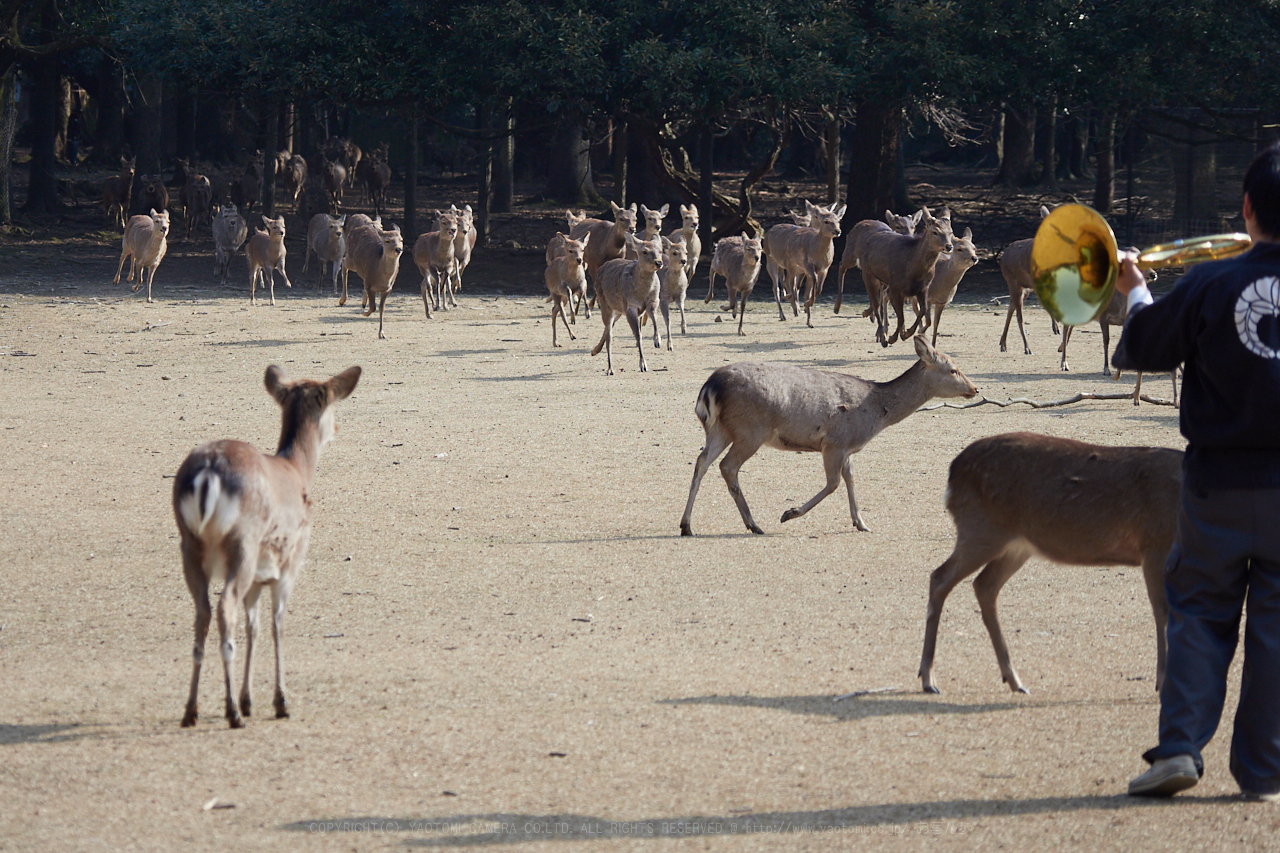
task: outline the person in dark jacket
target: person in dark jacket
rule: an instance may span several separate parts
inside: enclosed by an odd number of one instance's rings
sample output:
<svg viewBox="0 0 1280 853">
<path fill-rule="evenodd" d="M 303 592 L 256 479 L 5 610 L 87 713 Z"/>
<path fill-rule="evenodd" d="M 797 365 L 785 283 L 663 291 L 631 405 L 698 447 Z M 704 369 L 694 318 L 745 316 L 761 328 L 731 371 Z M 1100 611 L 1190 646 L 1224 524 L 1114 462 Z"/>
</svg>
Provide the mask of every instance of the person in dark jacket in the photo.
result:
<svg viewBox="0 0 1280 853">
<path fill-rule="evenodd" d="M 1247 609 L 1241 693 L 1230 748 L 1230 769 L 1246 798 L 1280 802 L 1280 143 L 1262 151 L 1244 176 L 1243 214 L 1253 247 L 1239 257 L 1197 265 L 1184 275 L 1169 294 L 1155 302 L 1131 257 L 1122 261 L 1116 288 L 1128 295 L 1129 310 L 1113 364 L 1126 369 L 1165 373 L 1183 364 L 1184 376 L 1180 429 L 1187 442 L 1177 538 L 1166 566 L 1165 583 L 1169 605 L 1167 674 L 1160 698 L 1159 745 L 1144 754 L 1151 767 L 1128 785 L 1131 795 L 1168 796 L 1196 785 L 1204 770 L 1201 751 L 1214 735 L 1224 707 L 1228 671 L 1237 646 L 1242 611 Z"/>
</svg>

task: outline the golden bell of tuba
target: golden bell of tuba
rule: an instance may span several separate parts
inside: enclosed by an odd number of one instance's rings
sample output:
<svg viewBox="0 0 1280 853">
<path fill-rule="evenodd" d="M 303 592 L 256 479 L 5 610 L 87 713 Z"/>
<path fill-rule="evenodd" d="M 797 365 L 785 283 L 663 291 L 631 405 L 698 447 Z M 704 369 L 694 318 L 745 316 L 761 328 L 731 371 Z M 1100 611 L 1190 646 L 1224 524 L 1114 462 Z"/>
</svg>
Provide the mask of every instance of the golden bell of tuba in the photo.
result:
<svg viewBox="0 0 1280 853">
<path fill-rule="evenodd" d="M 1032 247 L 1032 272 L 1035 290 L 1042 305 L 1054 319 L 1066 325 L 1076 326 L 1091 322 L 1104 310 L 1111 300 L 1119 267 L 1117 243 L 1111 228 L 1099 213 L 1084 204 L 1065 204 L 1056 208 L 1041 222 Z M 1233 233 L 1180 240 L 1151 247 L 1139 253 L 1135 262 L 1139 269 L 1155 269 L 1192 264 L 1239 254 L 1252 246 L 1247 234 Z"/>
</svg>

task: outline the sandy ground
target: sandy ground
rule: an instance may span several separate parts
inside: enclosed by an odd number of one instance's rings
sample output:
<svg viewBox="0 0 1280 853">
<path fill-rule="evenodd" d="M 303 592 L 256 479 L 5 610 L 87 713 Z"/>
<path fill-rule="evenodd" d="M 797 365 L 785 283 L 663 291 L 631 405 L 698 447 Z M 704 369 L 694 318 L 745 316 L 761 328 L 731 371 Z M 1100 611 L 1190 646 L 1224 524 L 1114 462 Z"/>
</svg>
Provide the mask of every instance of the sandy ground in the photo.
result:
<svg viewBox="0 0 1280 853">
<path fill-rule="evenodd" d="M 388 342 L 375 340 L 376 321 L 298 281 L 271 306 L 249 307 L 245 285 L 214 286 L 205 259 L 177 249 L 160 269 L 154 306 L 110 283 L 115 252 L 32 250 L 0 256 L 0 484 L 0 559 L 7 593 L 0 604 L 0 850 L 355 850 L 519 844 L 528 849 L 984 849 L 1275 849 L 1280 810 L 1236 801 L 1222 736 L 1209 745 L 1202 784 L 1168 804 L 1123 795 L 1155 735 L 1154 630 L 1138 569 L 1061 567 L 1033 560 L 1006 587 L 1001 614 L 1029 697 L 1005 689 L 968 584 L 956 589 L 943 619 L 936 670 L 943 695 L 923 696 L 916 678 L 929 573 L 950 553 L 954 530 L 941 502 L 949 460 L 974 438 L 1020 428 L 1107 443 L 1180 446 L 1175 409 L 1117 401 L 1042 410 L 985 408 L 923 412 L 880 435 L 855 460 L 858 500 L 872 533 L 854 533 L 840 491 L 804 518 L 781 526 L 780 513 L 822 486 L 820 458 L 764 450 L 744 467 L 743 488 L 768 536 L 747 535 L 716 471 L 706 478 L 694 516 L 695 539 L 677 535 L 702 430 L 691 409 L 707 373 L 732 360 L 779 360 L 890 380 L 915 361 L 908 345 L 880 350 L 866 321 L 820 309 L 813 330 L 753 302 L 743 339 L 698 299 L 672 353 L 647 351 L 652 371 L 641 374 L 621 324 L 613 378 L 589 354 L 601 324 L 579 319 L 577 341 L 553 352 L 536 255 L 477 269 L 457 310 L 425 320 L 414 274 L 404 273 L 387 309 Z M 238 732 L 221 720 L 221 667 L 211 638 L 196 729 L 179 728 L 189 673 L 193 608 L 182 579 L 169 495 L 174 471 L 192 446 L 230 436 L 273 448 L 280 415 L 261 385 L 265 365 L 320 379 L 356 363 L 366 371 L 320 464 L 311 550 L 285 626 L 292 719 L 267 718 L 273 666 L 266 644 L 255 673 L 257 714 Z M 1046 315 L 1030 311 L 1034 356 L 997 351 L 1003 312 L 974 297 L 945 314 L 940 344 L 989 397 L 1050 399 L 1116 388 L 1099 374 L 1098 332 L 1082 329 L 1073 348 L 1076 373 L 1060 374 Z M 1168 397 L 1168 378 L 1149 377 L 1150 392 Z"/>
</svg>

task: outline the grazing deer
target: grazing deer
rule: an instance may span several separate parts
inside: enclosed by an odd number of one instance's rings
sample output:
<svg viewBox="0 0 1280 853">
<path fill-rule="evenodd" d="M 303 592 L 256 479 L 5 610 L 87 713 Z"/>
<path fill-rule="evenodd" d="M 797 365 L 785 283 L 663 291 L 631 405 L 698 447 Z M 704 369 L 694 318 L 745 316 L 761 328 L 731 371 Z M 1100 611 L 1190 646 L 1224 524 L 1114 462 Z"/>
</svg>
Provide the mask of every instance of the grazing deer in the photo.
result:
<svg viewBox="0 0 1280 853">
<path fill-rule="evenodd" d="M 614 258 L 602 266 L 595 282 L 597 298 L 604 327 L 603 336 L 590 354 L 595 357 L 603 347 L 607 355 L 607 375 L 613 375 L 611 356 L 612 328 L 618 316 L 625 316 L 636 338 L 640 359 L 640 372 L 648 371 L 641 344 L 640 327 L 641 314 L 646 313 L 654 319 L 654 348 L 661 349 L 661 342 L 656 320 L 660 290 L 658 272 L 664 267 L 663 252 L 668 241 L 664 237 L 651 241 L 638 241 L 633 234 L 628 233 L 625 238 L 628 247 L 637 252 L 637 259 Z M 596 237 L 583 235 L 589 242 L 585 250 L 589 256 Z"/>
<path fill-rule="evenodd" d="M 905 329 L 904 306 L 908 300 L 918 300 L 923 303 L 940 256 L 955 249 L 949 210 L 936 218 L 924 207 L 917 235 L 904 235 L 888 230 L 870 230 L 859 239 L 857 261 L 869 289 L 876 289 L 880 295 L 875 315 L 877 320 L 877 341 L 886 347 L 901 339 L 910 338 L 921 324 L 926 312 L 919 314 L 910 329 Z M 888 305 L 894 308 L 898 323 L 894 334 L 888 334 Z"/>
<path fill-rule="evenodd" d="M 393 288 L 403 250 L 403 239 L 398 226 L 394 224 L 390 230 L 383 230 L 375 221 L 353 227 L 347 234 L 347 250 L 342 260 L 343 276 L 343 295 L 338 305 L 344 305 L 347 297 L 347 274 L 354 270 L 362 279 L 364 292 L 362 304 L 363 316 L 368 317 L 377 308 L 379 315 L 378 339 L 383 340 L 387 338 L 383 330 L 383 322 L 386 297 Z M 348 219 L 348 226 L 357 217 L 352 217 Z"/>
<path fill-rule="evenodd" d="M 921 335 L 913 340 L 919 360 L 899 377 L 883 384 L 844 374 L 781 364 L 742 362 L 717 369 L 702 386 L 694 409 L 706 432 L 706 443 L 696 462 L 688 500 L 680 524 L 682 536 L 692 535 L 691 517 L 699 486 L 711 463 L 728 448 L 720 469 L 747 529 L 756 534 L 764 533 L 752 516 L 738 482 L 738 470 L 765 444 L 782 450 L 822 453 L 827 485 L 802 507 L 789 509 L 780 517 L 783 523 L 802 516 L 837 489 L 842 477 L 848 492 L 851 517 L 856 530 L 868 531 L 856 504 L 852 476 L 852 456 L 884 429 L 908 417 L 927 401 L 937 397 L 974 397 L 978 390 L 947 355 L 936 351 Z"/>
<path fill-rule="evenodd" d="M 615 218 L 614 222 L 591 218 L 584 219 L 571 227 L 570 236 L 580 241 L 589 232 L 591 238 L 585 259 L 588 273 L 594 289 L 597 285 L 599 269 L 607 262 L 624 256 L 627 235 L 634 235 L 636 228 L 637 205 L 633 203 L 629 208 L 621 208 L 615 202 L 610 202 Z M 584 313 L 586 318 L 590 318 L 589 304 Z"/>
<path fill-rule="evenodd" d="M 997 598 L 1002 587 L 1030 557 L 1038 555 L 1058 563 L 1091 566 L 1120 565 L 1141 566 L 1157 630 L 1157 692 L 1162 687 L 1165 669 L 1167 605 L 1164 588 L 1165 564 L 1175 537 L 1182 476 L 1183 452 L 1164 448 L 1099 446 L 1078 441 L 1024 432 L 985 437 L 968 446 L 951 463 L 945 503 L 958 528 L 953 554 L 931 574 L 923 653 L 919 673 L 925 693 L 939 693 L 931 672 L 944 600 L 957 584 L 981 569 L 973 585 L 984 623 L 991 638 L 1003 680 L 1015 692 L 1028 692 L 1012 665 L 997 613 Z"/>
<path fill-rule="evenodd" d="M 698 208 L 694 205 L 685 206 L 681 204 L 679 209 L 682 217 L 682 227 L 673 231 L 668 236 L 670 240 L 682 239 L 687 248 L 688 261 L 687 266 L 687 279 L 692 282 L 699 264 L 702 246 L 698 231 L 700 221 Z"/>
<path fill-rule="evenodd" d="M 670 319 L 670 306 L 673 301 L 678 305 L 680 312 L 680 330 L 682 335 L 687 334 L 685 317 L 685 300 L 689 281 L 687 273 L 688 257 L 688 249 L 681 235 L 673 239 L 663 238 L 664 254 L 664 264 L 659 273 L 659 300 L 664 322 L 668 351 L 672 350 Z M 656 316 L 654 320 L 656 326 Z"/>
<path fill-rule="evenodd" d="M 940 255 L 932 280 L 927 288 L 926 311 L 932 308 L 933 314 L 933 329 L 931 342 L 936 346 L 940 318 L 944 310 L 953 300 L 960 281 L 966 272 L 978 262 L 976 247 L 973 242 L 971 229 L 967 228 L 962 236 L 954 240 L 953 251 Z"/>
<path fill-rule="evenodd" d="M 269 288 L 271 305 L 275 306 L 274 293 L 274 272 L 279 270 L 287 287 L 292 288 L 286 272 L 285 221 L 283 215 L 274 219 L 261 215 L 266 231 L 255 229 L 246 246 L 246 256 L 250 275 L 251 305 L 256 305 L 255 293 L 257 284 L 261 280 L 264 286 Z"/>
<path fill-rule="evenodd" d="M 1034 238 L 1016 241 L 1006 247 L 1000 258 L 1000 268 L 1007 285 L 1009 294 L 1009 304 L 1004 331 L 1000 340 L 1000 352 L 1007 352 L 1007 337 L 1011 321 L 1016 312 L 1018 326 L 1024 345 L 1024 354 L 1031 356 L 1032 352 L 1027 340 L 1023 318 L 1023 307 L 1026 293 L 1034 289 L 1031 258 Z M 1059 335 L 1059 330 L 1056 320 L 1051 317 L 1052 334 Z M 1040 209 L 1041 220 L 1049 215 L 1049 208 L 1042 205 Z"/>
<path fill-rule="evenodd" d="M 170 224 L 169 212 L 165 210 L 158 213 L 153 208 L 148 215 L 138 215 L 130 218 L 122 238 L 122 254 L 113 283 L 118 284 L 125 259 L 129 258 L 131 267 L 126 282 L 133 282 L 137 272 L 137 280 L 131 290 L 136 293 L 142 285 L 145 277 L 147 292 L 147 303 L 153 303 L 152 288 L 155 272 L 167 250 L 167 235 Z"/>
<path fill-rule="evenodd" d="M 121 170 L 119 174 L 110 176 L 104 180 L 102 188 L 102 203 L 104 214 L 113 225 L 124 228 L 132 196 L 132 186 L 135 174 L 136 158 L 127 159 L 121 158 Z"/>
<path fill-rule="evenodd" d="M 219 276 L 223 284 L 227 282 L 230 259 L 247 239 L 247 224 L 238 212 L 234 204 L 228 203 L 218 207 L 215 212 L 212 224 L 212 228 L 215 245 L 215 275 Z"/>
<path fill-rule="evenodd" d="M 713 297 L 715 277 L 719 275 L 725 279 L 729 302 L 727 307 L 739 320 L 738 335 L 746 336 L 742 329 L 748 297 L 758 280 L 763 254 L 762 239 L 744 233 L 739 237 L 727 237 L 717 241 L 709 270 L 709 291 L 703 303 L 710 303 Z"/>
<path fill-rule="evenodd" d="M 413 248 L 413 259 L 423 278 L 421 284 L 422 297 L 427 318 L 432 318 L 432 302 L 436 309 L 448 310 L 448 300 L 449 280 L 453 271 L 455 260 L 455 241 L 460 227 L 456 217 L 452 212 L 443 213 L 435 210 L 436 230 L 419 235 Z"/>
<path fill-rule="evenodd" d="M 544 274 L 544 280 L 549 293 L 548 301 L 553 303 L 551 321 L 553 336 L 553 347 L 559 347 L 557 340 L 556 316 L 560 317 L 571 340 L 576 339 L 565 317 L 565 304 L 569 305 L 571 318 L 576 312 L 573 295 L 578 294 L 580 305 L 585 303 L 587 286 L 584 263 L 584 255 L 591 238 L 588 233 L 579 242 L 557 231 L 556 238 L 559 242 L 560 254 L 549 261 Z"/>
<path fill-rule="evenodd" d="M 345 253 L 346 245 L 343 229 L 347 216 L 332 217 L 325 213 L 317 213 L 309 222 L 307 237 L 307 248 L 303 273 L 307 273 L 311 256 L 316 255 L 319 264 L 318 277 L 318 290 L 324 279 L 326 263 L 332 265 L 331 275 L 334 295 L 338 293 L 338 282 L 342 257 Z"/>
<path fill-rule="evenodd" d="M 798 317 L 797 295 L 801 278 L 806 282 L 805 301 L 807 326 L 812 328 L 811 313 L 814 301 L 821 290 L 834 256 L 833 239 L 841 235 L 840 220 L 847 206 L 823 208 L 805 200 L 805 209 L 810 218 L 811 225 L 805 226 L 783 224 L 775 225 L 766 232 L 763 243 L 767 270 L 774 286 L 775 299 L 781 320 L 786 320 L 782 305 L 782 290 L 789 291 L 794 314 Z"/>
<path fill-rule="evenodd" d="M 282 630 L 289 598 L 308 548 L 313 507 L 309 493 L 321 450 L 336 434 L 332 405 L 350 396 L 361 376 L 361 367 L 352 367 L 322 383 L 308 380 L 288 382 L 280 368 L 273 365 L 265 370 L 265 387 L 282 409 L 282 428 L 276 455 L 265 455 L 249 444 L 233 440 L 215 441 L 193 449 L 180 467 L 174 481 L 172 504 L 180 535 L 184 577 L 195 604 L 193 669 L 182 727 L 194 726 L 198 716 L 198 685 L 212 613 L 208 592 L 212 582 L 225 582 L 217 614 L 224 674 L 226 715 L 231 728 L 241 728 L 252 711 L 251 690 L 253 655 L 258 629 L 258 598 L 265 587 L 273 591 L 272 624 L 276 663 L 274 706 L 276 719 L 289 717 L 283 674 Z M 237 704 L 233 697 L 231 672 L 235 653 L 234 638 L 241 602 L 246 616 L 245 672 Z"/>
</svg>

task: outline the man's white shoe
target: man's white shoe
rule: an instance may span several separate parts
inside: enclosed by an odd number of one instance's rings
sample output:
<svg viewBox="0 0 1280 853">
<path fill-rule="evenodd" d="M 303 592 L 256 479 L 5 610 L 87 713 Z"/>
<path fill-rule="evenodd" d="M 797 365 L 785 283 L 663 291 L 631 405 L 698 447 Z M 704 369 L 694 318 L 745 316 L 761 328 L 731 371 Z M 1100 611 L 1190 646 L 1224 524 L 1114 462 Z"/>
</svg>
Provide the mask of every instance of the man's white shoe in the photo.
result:
<svg viewBox="0 0 1280 853">
<path fill-rule="evenodd" d="M 1262 793 L 1242 791 L 1241 794 L 1244 799 L 1248 801 L 1259 802 L 1280 803 L 1280 792 L 1268 793 Z"/>
<path fill-rule="evenodd" d="M 1200 779 L 1192 755 L 1182 754 L 1166 758 L 1157 759 L 1147 771 L 1130 782 L 1128 790 L 1129 795 L 1137 796 L 1168 797 L 1195 786 Z"/>
</svg>

